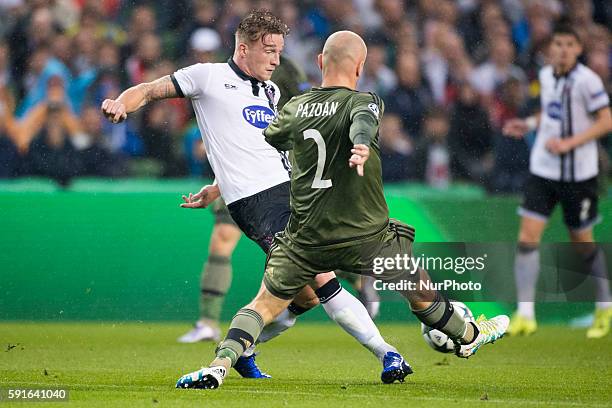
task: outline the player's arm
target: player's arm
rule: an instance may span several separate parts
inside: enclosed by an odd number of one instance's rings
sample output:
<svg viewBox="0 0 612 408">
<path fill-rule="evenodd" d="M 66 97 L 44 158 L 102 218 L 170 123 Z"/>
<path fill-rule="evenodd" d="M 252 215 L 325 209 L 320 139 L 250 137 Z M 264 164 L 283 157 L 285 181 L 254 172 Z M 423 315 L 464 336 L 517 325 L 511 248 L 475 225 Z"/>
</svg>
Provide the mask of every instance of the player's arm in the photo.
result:
<svg viewBox="0 0 612 408">
<path fill-rule="evenodd" d="M 290 120 L 285 120 L 286 112 L 288 102 L 277 116 L 263 132 L 266 142 L 278 150 L 283 151 L 293 150 L 293 142 L 290 125 Z"/>
<path fill-rule="evenodd" d="M 359 176 L 363 176 L 365 163 L 368 159 L 370 154 L 370 146 L 377 136 L 381 117 L 384 111 L 384 103 L 375 93 L 367 94 L 363 93 L 355 97 L 353 108 L 350 114 L 350 119 L 351 123 L 349 131 L 349 137 L 353 144 L 351 151 L 352 155 L 349 159 L 349 168 L 355 167 Z"/>
<path fill-rule="evenodd" d="M 504 125 L 502 131 L 504 135 L 515 138 L 519 139 L 523 137 L 526 133 L 536 130 L 538 128 L 540 121 L 540 113 L 535 114 L 526 118 L 516 118 L 508 120 Z"/>
<path fill-rule="evenodd" d="M 14 142 L 22 154 L 27 151 L 33 138 L 34 138 L 43 127 L 45 122 L 47 119 L 47 103 L 40 103 L 31 109 L 27 114 L 20 122 L 14 121 L 12 127 L 6 129 L 11 131 L 8 135 L 12 135 Z"/>
<path fill-rule="evenodd" d="M 104 100 L 101 107 L 103 113 L 110 122 L 119 123 L 126 119 L 128 114 L 138 110 L 150 102 L 164 99 L 178 97 L 180 96 L 170 75 L 168 75 L 151 82 L 144 83 L 131 87 L 124 91 L 116 100 L 108 99 Z"/>
<path fill-rule="evenodd" d="M 363 168 L 365 163 L 369 157 L 370 151 L 369 147 L 372 141 L 376 136 L 378 129 L 378 122 L 373 115 L 366 112 L 362 112 L 356 114 L 353 118 L 349 132 L 349 137 L 353 144 L 351 151 L 352 154 L 349 160 L 349 167 L 354 168 L 355 166 L 359 176 L 363 176 L 364 172 Z"/>
<path fill-rule="evenodd" d="M 182 195 L 182 198 L 184 202 L 180 204 L 180 207 L 185 208 L 197 209 L 201 208 L 205 208 L 220 197 L 220 190 L 215 179 L 212 185 L 207 185 L 203 187 L 199 192 L 195 194 L 189 193 L 189 196 Z"/>
<path fill-rule="evenodd" d="M 592 126 L 588 128 L 584 131 L 576 134 L 568 138 L 556 138 L 548 140 L 546 144 L 547 149 L 552 153 L 559 154 L 563 154 L 593 140 L 596 140 L 605 136 L 612 131 L 612 115 L 609 105 L 595 112 L 595 121 Z"/>
</svg>

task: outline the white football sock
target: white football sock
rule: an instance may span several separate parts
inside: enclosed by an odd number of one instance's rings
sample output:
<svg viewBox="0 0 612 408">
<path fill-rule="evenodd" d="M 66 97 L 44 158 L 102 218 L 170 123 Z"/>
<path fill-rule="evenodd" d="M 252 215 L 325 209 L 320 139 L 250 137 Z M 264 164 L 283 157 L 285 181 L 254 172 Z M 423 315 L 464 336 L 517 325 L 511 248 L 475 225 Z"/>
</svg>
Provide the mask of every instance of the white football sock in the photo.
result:
<svg viewBox="0 0 612 408">
<path fill-rule="evenodd" d="M 540 254 L 538 249 L 529 249 L 531 250 L 521 249 L 520 244 L 516 255 L 514 268 L 517 293 L 518 307 L 518 314 L 526 318 L 535 319 L 535 310 L 534 305 L 536 289 L 540 266 Z"/>
<path fill-rule="evenodd" d="M 590 273 L 594 279 L 595 287 L 595 292 L 596 308 L 601 309 L 612 307 L 612 296 L 610 292 L 610 287 L 605 255 L 604 251 L 600 248 L 598 248 L 594 256 L 590 261 Z"/>
<path fill-rule="evenodd" d="M 596 309 L 605 309 L 612 308 L 612 302 L 596 302 L 595 307 L 596 305 Z"/>
<path fill-rule="evenodd" d="M 281 334 L 285 331 L 290 328 L 295 324 L 297 316 L 292 313 L 286 308 L 276 319 L 264 327 L 264 328 L 256 342 L 257 343 L 264 343 Z"/>
<path fill-rule="evenodd" d="M 360 301 L 347 291 L 342 288 L 337 294 L 330 299 L 326 299 L 322 305 L 328 315 L 348 333 L 369 350 L 381 361 L 386 353 L 390 351 L 397 353 L 397 349 L 385 342 L 376 326 L 370 317 L 366 309 Z"/>
</svg>

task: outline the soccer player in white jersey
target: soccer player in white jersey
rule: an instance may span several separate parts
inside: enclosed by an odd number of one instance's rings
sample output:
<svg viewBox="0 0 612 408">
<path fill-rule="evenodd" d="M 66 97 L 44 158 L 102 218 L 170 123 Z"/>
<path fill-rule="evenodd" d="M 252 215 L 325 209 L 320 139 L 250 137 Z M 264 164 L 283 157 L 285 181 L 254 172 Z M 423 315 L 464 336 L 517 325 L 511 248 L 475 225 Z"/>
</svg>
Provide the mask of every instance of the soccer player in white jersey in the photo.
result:
<svg viewBox="0 0 612 408">
<path fill-rule="evenodd" d="M 197 193 L 184 198 L 183 208 L 204 208 L 221 195 L 227 204 L 233 219 L 243 232 L 267 252 L 276 233 L 284 230 L 290 215 L 289 198 L 290 194 L 288 161 L 285 155 L 266 143 L 262 132 L 275 117 L 279 94 L 277 86 L 269 80 L 279 61 L 288 27 L 268 11 L 255 9 L 241 21 L 236 32 L 234 56 L 226 63 L 210 64 L 196 64 L 154 81 L 129 88 L 115 100 L 105 100 L 102 105 L 103 113 L 114 123 L 127 119 L 127 115 L 139 109 L 151 101 L 175 97 L 187 97 L 191 99 L 200 131 L 217 183 L 213 186 L 206 186 Z M 393 346 L 386 343 L 361 303 L 340 285 L 333 272 L 320 276 L 313 282 L 316 292 L 307 287 L 301 294 L 301 299 L 293 303 L 272 323 L 268 325 L 259 340 L 266 341 L 293 325 L 296 316 L 320 302 L 329 316 L 377 357 L 383 364 L 385 371 L 397 370 L 397 379 L 402 379 L 413 371 Z M 234 367 L 244 377 L 255 378 L 268 377 L 255 366 L 253 350 L 249 348 Z"/>
<path fill-rule="evenodd" d="M 539 74 L 541 90 L 541 111 L 538 115 L 524 119 L 512 119 L 504 127 L 504 134 L 515 137 L 521 137 L 529 131 L 537 129 L 537 135 L 530 156 L 530 173 L 524 189 L 524 200 L 518 212 L 521 218 L 518 246 L 515 262 L 515 279 L 517 287 L 518 309 L 513 317 L 508 332 L 513 335 L 533 334 L 537 328 L 534 305 L 536 284 L 539 272 L 539 244 L 549 217 L 558 203 L 562 205 L 564 221 L 568 229 L 571 241 L 575 243 L 596 283 L 596 309 L 594 325 L 587 331 L 587 338 L 600 338 L 609 333 L 612 316 L 612 297 L 610 293 L 605 256 L 602 250 L 594 243 L 593 228 L 600 220 L 598 212 L 597 180 L 598 172 L 598 139 L 607 135 L 612 129 L 612 117 L 609 105 L 609 99 L 601 79 L 589 68 L 577 61 L 582 49 L 580 38 L 571 26 L 561 22 L 554 30 L 550 47 L 551 64 L 542 68 Z"/>
</svg>

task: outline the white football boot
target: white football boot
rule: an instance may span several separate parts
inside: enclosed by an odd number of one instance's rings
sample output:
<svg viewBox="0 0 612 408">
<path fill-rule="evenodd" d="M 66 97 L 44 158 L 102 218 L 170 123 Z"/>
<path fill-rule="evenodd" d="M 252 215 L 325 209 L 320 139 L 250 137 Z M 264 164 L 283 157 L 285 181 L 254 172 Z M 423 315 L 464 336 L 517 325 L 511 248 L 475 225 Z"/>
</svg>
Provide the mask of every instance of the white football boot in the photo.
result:
<svg viewBox="0 0 612 408">
<path fill-rule="evenodd" d="M 205 321 L 200 320 L 195 324 L 193 329 L 177 339 L 178 343 L 194 343 L 202 341 L 207 341 L 218 342 L 221 336 L 221 332 L 219 328 Z"/>
<path fill-rule="evenodd" d="M 220 387 L 227 372 L 225 367 L 219 366 L 213 367 L 202 367 L 200 370 L 181 376 L 176 384 L 176 388 L 212 389 L 215 389 Z"/>
<path fill-rule="evenodd" d="M 487 320 L 483 314 L 476 320 L 475 324 L 479 331 L 479 333 L 475 340 L 468 344 L 462 344 L 455 342 L 455 353 L 458 357 L 467 358 L 475 354 L 479 349 L 483 345 L 494 342 L 502 337 L 506 332 L 508 328 L 510 320 L 508 316 L 504 315 L 500 315 Z"/>
</svg>

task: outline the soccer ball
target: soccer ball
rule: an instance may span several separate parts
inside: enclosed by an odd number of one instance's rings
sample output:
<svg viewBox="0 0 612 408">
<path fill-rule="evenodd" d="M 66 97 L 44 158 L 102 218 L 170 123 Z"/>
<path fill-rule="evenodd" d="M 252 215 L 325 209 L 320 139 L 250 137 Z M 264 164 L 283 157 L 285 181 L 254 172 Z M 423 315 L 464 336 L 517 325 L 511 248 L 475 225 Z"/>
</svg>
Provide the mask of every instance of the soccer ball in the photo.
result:
<svg viewBox="0 0 612 408">
<path fill-rule="evenodd" d="M 421 325 L 422 335 L 426 343 L 434 350 L 443 353 L 449 353 L 454 352 L 454 343 L 447 335 L 436 329 L 434 329 L 422 323 Z M 459 310 L 467 321 L 475 321 L 474 317 L 470 309 L 464 303 L 457 301 L 451 301 L 452 304 L 455 310 Z"/>
</svg>

